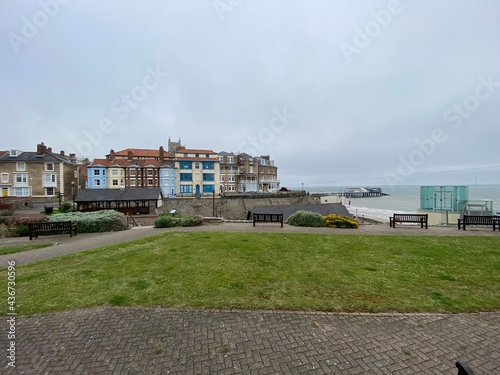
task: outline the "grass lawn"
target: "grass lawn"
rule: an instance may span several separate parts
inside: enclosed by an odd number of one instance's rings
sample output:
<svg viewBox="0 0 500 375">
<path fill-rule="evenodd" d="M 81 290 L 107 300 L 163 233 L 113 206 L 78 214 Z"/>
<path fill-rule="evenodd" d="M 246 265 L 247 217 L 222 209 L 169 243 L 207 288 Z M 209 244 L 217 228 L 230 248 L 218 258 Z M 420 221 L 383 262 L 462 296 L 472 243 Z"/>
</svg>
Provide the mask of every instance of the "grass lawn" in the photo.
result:
<svg viewBox="0 0 500 375">
<path fill-rule="evenodd" d="M 15 253 L 30 250 L 37 249 L 50 246 L 52 245 L 50 243 L 46 243 L 44 244 L 27 245 L 17 246 L 0 246 L 0 255 L 3 255 Z"/>
<path fill-rule="evenodd" d="M 16 267 L 16 312 L 24 314 L 107 305 L 215 308 L 313 310 L 355 312 L 466 312 L 500 310 L 500 237 L 360 236 L 356 235 L 190 232 L 171 232 L 152 237 Z M 6 301 L 7 288 L 0 288 L 1 301 Z M 0 271 L 0 279 L 7 283 L 6 269 Z M 7 313 L 7 303 L 0 305 L 0 314 Z"/>
</svg>

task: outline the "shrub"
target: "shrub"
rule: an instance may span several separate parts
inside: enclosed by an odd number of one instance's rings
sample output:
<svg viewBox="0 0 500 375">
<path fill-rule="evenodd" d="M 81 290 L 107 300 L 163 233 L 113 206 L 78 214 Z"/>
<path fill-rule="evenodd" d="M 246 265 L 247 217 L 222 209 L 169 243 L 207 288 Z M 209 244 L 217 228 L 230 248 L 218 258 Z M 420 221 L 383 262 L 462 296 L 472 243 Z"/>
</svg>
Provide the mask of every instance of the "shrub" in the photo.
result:
<svg viewBox="0 0 500 375">
<path fill-rule="evenodd" d="M 180 221 L 170 216 L 164 215 L 163 216 L 159 216 L 157 220 L 155 221 L 154 226 L 156 228 L 169 228 L 174 227 L 179 224 L 177 223 Z"/>
<path fill-rule="evenodd" d="M 29 235 L 29 226 L 26 224 L 17 224 L 15 228 L 15 235 L 21 237 L 25 237 Z"/>
<path fill-rule="evenodd" d="M 313 227 L 324 227 L 324 221 L 323 217 L 319 214 L 311 211 L 300 210 L 289 216 L 287 224 L 296 226 Z"/>
<path fill-rule="evenodd" d="M 55 214 L 49 217 L 49 221 L 73 221 L 77 224 L 77 233 L 92 233 L 99 232 L 118 231 L 128 229 L 125 214 L 112 210 L 102 210 L 104 211 L 86 212 L 72 212 L 59 214 Z"/>
<path fill-rule="evenodd" d="M 45 214 L 52 214 L 53 212 L 53 207 L 51 206 L 44 206 L 44 210 Z"/>
<path fill-rule="evenodd" d="M 326 227 L 337 228 L 358 228 L 359 226 L 358 222 L 350 218 L 343 216 L 332 214 L 324 217 L 324 222 Z"/>
<path fill-rule="evenodd" d="M 193 226 L 199 226 L 203 224 L 203 217 L 199 216 L 192 215 L 188 216 L 187 216 L 180 219 L 180 225 L 184 227 Z"/>
<path fill-rule="evenodd" d="M 1 212 L 0 216 L 13 216 L 13 212 L 11 211 L 5 211 Z"/>
<path fill-rule="evenodd" d="M 59 211 L 63 213 L 65 213 L 69 212 L 73 210 L 73 206 L 72 204 L 68 202 L 63 202 L 65 203 L 62 203 L 60 208 Z"/>
</svg>

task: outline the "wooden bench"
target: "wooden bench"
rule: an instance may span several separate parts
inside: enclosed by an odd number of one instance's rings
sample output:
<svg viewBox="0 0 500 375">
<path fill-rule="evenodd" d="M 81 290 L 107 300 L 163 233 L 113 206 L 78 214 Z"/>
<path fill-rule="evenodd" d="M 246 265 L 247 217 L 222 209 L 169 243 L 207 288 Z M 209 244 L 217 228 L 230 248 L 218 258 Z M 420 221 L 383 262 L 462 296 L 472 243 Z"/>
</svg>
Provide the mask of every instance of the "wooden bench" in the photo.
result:
<svg viewBox="0 0 500 375">
<path fill-rule="evenodd" d="M 277 214 L 257 213 L 253 213 L 253 225 L 255 228 L 255 223 L 258 222 L 277 222 L 281 223 L 281 228 L 283 228 L 283 214 Z"/>
<path fill-rule="evenodd" d="M 396 223 L 419 223 L 421 224 L 421 228 L 424 228 L 424 224 L 425 224 L 425 228 L 428 229 L 428 214 L 393 214 L 393 217 L 390 217 L 390 227 L 396 228 L 395 227 Z"/>
<path fill-rule="evenodd" d="M 61 221 L 57 222 L 50 222 L 30 223 L 28 224 L 29 228 L 29 236 L 31 241 L 33 237 L 38 238 L 38 235 L 45 235 L 58 234 L 69 233 L 71 237 L 77 234 L 76 228 L 76 224 L 71 221 Z"/>
<path fill-rule="evenodd" d="M 493 232 L 496 228 L 498 226 L 500 232 L 500 216 L 490 216 L 468 215 L 464 215 L 462 219 L 458 218 L 458 228 L 460 231 L 461 226 L 465 232 L 466 226 L 470 225 L 493 226 Z"/>
</svg>

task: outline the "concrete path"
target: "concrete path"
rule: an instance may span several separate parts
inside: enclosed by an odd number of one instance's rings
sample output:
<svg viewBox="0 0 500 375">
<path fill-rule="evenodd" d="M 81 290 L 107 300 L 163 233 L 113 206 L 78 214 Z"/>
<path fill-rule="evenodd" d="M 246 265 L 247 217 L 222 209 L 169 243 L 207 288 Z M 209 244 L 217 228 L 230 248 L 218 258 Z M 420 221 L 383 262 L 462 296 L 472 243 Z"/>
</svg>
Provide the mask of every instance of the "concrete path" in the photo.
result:
<svg viewBox="0 0 500 375">
<path fill-rule="evenodd" d="M 10 316 L 0 317 L 0 346 L 4 353 L 0 358 L 0 373 L 11 374 L 289 374 L 457 374 L 454 361 L 466 361 L 478 375 L 500 375 L 500 312 L 472 314 L 337 314 L 313 312 L 213 310 L 150 308 L 100 307 L 30 316 L 15 316 L 14 326 Z M 173 230 L 143 227 L 121 232 L 98 234 L 80 234 L 72 239 L 68 235 L 42 237 L 31 242 L 53 241 L 58 244 L 47 248 L 0 257 L 0 266 L 5 268 L 6 260 L 15 259 L 19 264 L 167 232 Z M 174 230 L 285 232 L 379 234 L 496 236 L 500 234 L 487 229 L 459 231 L 455 228 L 390 228 L 386 226 L 364 226 L 355 231 L 320 228 L 302 228 L 265 224 L 253 228 L 251 224 L 228 223 L 220 226 L 206 226 L 198 228 L 178 228 Z M 16 368 L 7 367 L 10 342 L 15 342 Z M 30 242 L 22 239 L 0 240 L 3 245 Z M 13 340 L 7 337 L 13 326 L 16 332 Z"/>
</svg>

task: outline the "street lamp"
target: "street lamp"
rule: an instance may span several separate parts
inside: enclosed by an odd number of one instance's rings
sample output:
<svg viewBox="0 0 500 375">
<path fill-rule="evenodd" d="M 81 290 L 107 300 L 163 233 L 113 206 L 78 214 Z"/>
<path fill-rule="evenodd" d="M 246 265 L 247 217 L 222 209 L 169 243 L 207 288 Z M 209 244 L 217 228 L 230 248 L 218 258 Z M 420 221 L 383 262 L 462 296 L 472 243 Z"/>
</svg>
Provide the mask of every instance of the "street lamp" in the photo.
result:
<svg viewBox="0 0 500 375">
<path fill-rule="evenodd" d="M 72 190 L 72 195 L 73 207 L 74 209 L 75 201 L 75 182 L 73 181 L 71 182 Z"/>
</svg>

